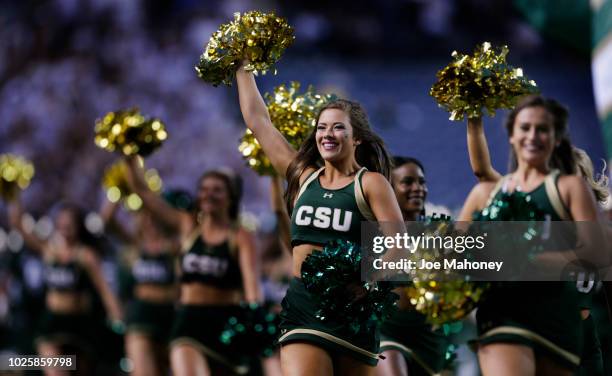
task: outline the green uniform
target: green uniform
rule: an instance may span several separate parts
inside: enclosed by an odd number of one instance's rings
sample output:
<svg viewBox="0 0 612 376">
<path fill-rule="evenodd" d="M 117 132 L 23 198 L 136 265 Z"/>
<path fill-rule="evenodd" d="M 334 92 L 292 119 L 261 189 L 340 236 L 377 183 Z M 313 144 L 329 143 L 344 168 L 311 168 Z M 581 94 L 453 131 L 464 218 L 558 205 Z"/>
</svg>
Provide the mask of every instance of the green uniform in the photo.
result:
<svg viewBox="0 0 612 376">
<path fill-rule="evenodd" d="M 390 317 L 383 322 L 381 328 L 381 332 L 380 351 L 397 350 L 402 354 L 408 365 L 410 375 L 437 375 L 443 369 L 446 362 L 446 354 L 450 341 L 448 336 L 443 333 L 442 329 L 438 329 L 434 330 L 431 325 L 426 322 L 424 315 L 415 311 L 409 310 L 398 310 Z"/>
<path fill-rule="evenodd" d="M 128 305 L 126 321 L 127 331 L 132 332 L 141 332 L 151 337 L 155 340 L 162 343 L 167 341 L 172 323 L 175 309 L 174 302 L 162 303 L 149 302 L 139 299 L 133 299 Z M 133 285 L 147 284 L 163 287 L 172 287 L 175 283 L 175 266 L 174 262 L 175 258 L 172 254 L 166 253 L 155 256 L 147 255 L 143 253 L 133 264 L 131 270 L 131 274 L 133 281 Z"/>
<path fill-rule="evenodd" d="M 93 335 L 91 328 L 91 315 L 85 312 L 76 314 L 59 313 L 46 310 L 39 321 L 38 334 L 35 341 L 46 341 L 75 344 L 81 347 L 90 347 Z M 53 291 L 72 292 L 90 294 L 93 290 L 93 285 L 86 271 L 78 262 L 74 261 L 66 263 L 61 263 L 53 261 L 45 266 L 44 274 L 46 286 L 48 291 Z"/>
<path fill-rule="evenodd" d="M 576 282 L 507 282 L 495 284 L 479 306 L 477 313 L 479 337 L 475 342 L 479 344 L 502 343 L 514 343 L 530 346 L 537 355 L 543 355 L 553 358 L 570 368 L 576 368 L 580 363 L 580 356 L 583 345 L 583 325 L 580 315 L 580 306 L 583 298 L 576 288 Z M 557 187 L 558 171 L 555 170 L 548 175 L 543 183 L 529 194 L 536 205 L 554 221 L 570 220 L 568 212 L 560 199 Z M 503 178 L 491 195 L 491 199 L 498 197 L 500 189 L 506 178 Z"/>
<path fill-rule="evenodd" d="M 365 201 L 361 185 L 361 178 L 366 169 L 360 169 L 352 183 L 340 189 L 324 189 L 320 184 L 318 179 L 323 167 L 309 176 L 301 186 L 291 220 L 292 245 L 307 244 L 322 245 L 329 241 L 339 239 L 360 243 L 361 221 L 376 220 Z M 353 332 L 346 323 L 329 320 L 323 321 L 315 317 L 316 307 L 315 300 L 305 287 L 301 279 L 294 278 L 282 303 L 281 322 L 281 335 L 278 342 L 282 345 L 293 342 L 306 342 L 321 347 L 331 354 L 337 353 L 347 355 L 370 365 L 374 365 L 378 362 L 379 342 L 377 330 Z"/>
<path fill-rule="evenodd" d="M 441 328 L 434 330 L 431 324 L 427 324 L 425 315 L 413 310 L 397 310 L 392 316 L 382 322 L 381 329 L 381 352 L 392 350 L 399 351 L 403 356 L 408 366 L 410 375 L 438 375 L 444 367 L 447 361 L 446 357 L 448 348 L 451 343 L 449 336 L 445 335 Z"/>
<path fill-rule="evenodd" d="M 220 366 L 237 374 L 245 374 L 249 372 L 249 359 L 231 346 L 223 344 L 220 339 L 222 333 L 230 317 L 239 317 L 244 310 L 238 305 L 181 305 L 176 313 L 170 336 L 170 346 L 187 344 L 201 351 L 213 365 Z M 185 250 L 181 262 L 181 283 L 197 283 L 222 289 L 234 290 L 242 288 L 242 278 L 234 244 L 234 231 L 230 232 L 230 239 L 218 245 L 207 245 L 198 232 L 194 233 L 189 244 L 185 244 Z"/>
</svg>

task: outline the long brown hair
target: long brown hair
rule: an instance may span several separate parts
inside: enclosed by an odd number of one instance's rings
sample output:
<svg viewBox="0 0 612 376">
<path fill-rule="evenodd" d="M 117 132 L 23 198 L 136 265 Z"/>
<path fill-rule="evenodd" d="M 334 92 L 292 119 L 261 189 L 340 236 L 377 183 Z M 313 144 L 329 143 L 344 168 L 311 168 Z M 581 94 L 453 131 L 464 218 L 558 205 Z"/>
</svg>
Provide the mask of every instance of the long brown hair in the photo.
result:
<svg viewBox="0 0 612 376">
<path fill-rule="evenodd" d="M 198 188 L 204 180 L 208 178 L 216 178 L 224 182 L 227 190 L 230 201 L 228 211 L 229 216 L 232 221 L 237 221 L 240 207 L 240 202 L 242 195 L 242 180 L 239 175 L 237 175 L 232 172 L 219 169 L 214 170 L 209 170 L 202 175 L 198 181 Z M 199 208 L 199 202 L 198 204 L 198 210 Z"/>
<path fill-rule="evenodd" d="M 350 125 L 352 126 L 354 138 L 362 142 L 355 148 L 355 157 L 358 164 L 365 167 L 369 170 L 383 174 L 386 178 L 390 178 L 392 159 L 386 148 L 382 139 L 372 131 L 365 111 L 359 103 L 343 99 L 338 99 L 329 103 L 320 109 L 317 118 L 317 125 L 321 114 L 326 109 L 339 109 L 349 115 Z M 290 214 L 293 207 L 293 202 L 299 190 L 299 178 L 307 168 L 318 168 L 324 164 L 316 144 L 316 126 L 301 146 L 296 156 L 287 169 L 286 175 L 288 186 L 285 195 L 286 204 Z"/>
<path fill-rule="evenodd" d="M 519 112 L 526 108 L 533 107 L 543 107 L 553 116 L 553 120 L 555 139 L 560 141 L 559 145 L 554 149 L 550 162 L 552 167 L 558 169 L 564 174 L 575 174 L 576 170 L 572 147 L 568 132 L 568 120 L 569 114 L 567 108 L 555 100 L 538 95 L 524 97 L 511 112 L 506 120 L 505 126 L 509 136 L 512 136 L 515 121 Z M 514 149 L 510 147 L 509 172 L 515 171 L 518 166 L 517 158 Z"/>
</svg>

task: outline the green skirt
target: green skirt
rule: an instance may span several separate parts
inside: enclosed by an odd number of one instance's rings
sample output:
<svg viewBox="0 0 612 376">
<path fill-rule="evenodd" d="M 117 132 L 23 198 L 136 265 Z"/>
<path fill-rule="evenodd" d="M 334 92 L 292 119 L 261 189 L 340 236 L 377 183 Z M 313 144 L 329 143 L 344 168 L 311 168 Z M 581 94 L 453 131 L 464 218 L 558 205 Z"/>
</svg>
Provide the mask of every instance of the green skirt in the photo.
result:
<svg viewBox="0 0 612 376">
<path fill-rule="evenodd" d="M 369 332 L 363 331 L 355 333 L 350 329 L 346 322 L 332 321 L 322 321 L 314 316 L 318 309 L 312 296 L 306 289 L 301 279 L 293 278 L 286 295 L 282 302 L 280 330 L 281 335 L 278 342 L 281 346 L 294 342 L 305 342 L 322 348 L 332 355 L 337 354 L 347 355 L 369 365 L 376 366 L 379 356 L 379 335 L 377 330 Z"/>
<path fill-rule="evenodd" d="M 92 317 L 87 314 L 70 314 L 56 313 L 46 310 L 42 315 L 39 321 L 38 328 L 38 332 L 34 342 L 50 342 L 62 344 L 71 344 L 86 349 L 90 349 L 94 336 L 93 332 Z"/>
<path fill-rule="evenodd" d="M 431 325 L 426 323 L 425 316 L 417 312 L 408 310 L 398 310 L 391 317 L 384 321 L 381 327 L 381 334 L 380 351 L 395 350 L 399 351 L 406 360 L 409 367 L 410 375 L 415 374 L 434 375 L 439 373 L 443 369 L 446 362 L 446 352 L 450 343 L 449 337 L 444 334 L 441 329 L 433 330 Z"/>
<path fill-rule="evenodd" d="M 184 305 L 179 307 L 176 313 L 170 336 L 170 346 L 188 345 L 197 349 L 211 362 L 215 365 L 220 366 L 237 374 L 249 374 L 249 364 L 251 360 L 241 352 L 230 345 L 226 345 L 221 342 L 220 338 L 230 317 L 241 317 L 243 310 L 240 306 Z"/>
<path fill-rule="evenodd" d="M 570 369 L 576 369 L 580 363 L 580 356 L 583 346 L 583 326 L 579 306 L 580 297 L 575 287 L 575 283 L 553 282 L 530 283 L 513 282 L 500 284 L 492 288 L 479 306 L 476 317 L 478 326 L 479 338 L 471 343 L 478 345 L 484 345 L 494 343 L 512 343 L 524 345 L 531 347 L 537 356 L 547 356 Z"/>
<path fill-rule="evenodd" d="M 175 308 L 173 303 L 152 303 L 136 299 L 130 302 L 127 309 L 126 322 L 128 332 L 138 332 L 149 336 L 156 341 L 163 343 L 168 341 L 174 318 Z"/>
</svg>

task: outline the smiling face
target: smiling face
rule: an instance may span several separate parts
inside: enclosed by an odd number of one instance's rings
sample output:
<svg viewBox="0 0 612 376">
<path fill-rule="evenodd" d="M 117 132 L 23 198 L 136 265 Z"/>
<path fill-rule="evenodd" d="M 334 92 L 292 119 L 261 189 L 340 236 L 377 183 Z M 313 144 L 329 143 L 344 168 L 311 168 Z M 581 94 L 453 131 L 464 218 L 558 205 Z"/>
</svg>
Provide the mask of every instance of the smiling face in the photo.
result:
<svg viewBox="0 0 612 376">
<path fill-rule="evenodd" d="M 400 207 L 405 217 L 410 216 L 405 220 L 415 220 L 418 215 L 424 210 L 425 202 L 428 192 L 423 171 L 417 164 L 409 162 L 402 165 L 396 168 L 392 171 L 392 178 L 393 188 Z"/>
<path fill-rule="evenodd" d="M 55 222 L 56 231 L 68 242 L 71 243 L 76 242 L 78 239 L 79 226 L 78 225 L 76 216 L 71 210 L 67 209 L 63 209 L 58 212 Z"/>
<path fill-rule="evenodd" d="M 355 148 L 360 142 L 354 139 L 353 128 L 350 123 L 349 115 L 343 110 L 334 108 L 330 108 L 323 111 L 320 115 L 316 130 L 315 137 L 317 148 L 322 158 L 326 161 L 336 161 L 351 157 L 355 153 Z"/>
<path fill-rule="evenodd" d="M 228 212 L 230 204 L 230 196 L 226 182 L 222 179 L 213 175 L 203 178 L 200 183 L 198 190 L 198 199 L 200 211 L 205 214 L 216 214 L 224 212 Z"/>
<path fill-rule="evenodd" d="M 547 165 L 553 153 L 554 149 L 559 143 L 555 137 L 554 122 L 554 116 L 542 106 L 534 106 L 522 109 L 516 116 L 509 141 L 517 157 L 517 160 L 535 166 Z"/>
</svg>

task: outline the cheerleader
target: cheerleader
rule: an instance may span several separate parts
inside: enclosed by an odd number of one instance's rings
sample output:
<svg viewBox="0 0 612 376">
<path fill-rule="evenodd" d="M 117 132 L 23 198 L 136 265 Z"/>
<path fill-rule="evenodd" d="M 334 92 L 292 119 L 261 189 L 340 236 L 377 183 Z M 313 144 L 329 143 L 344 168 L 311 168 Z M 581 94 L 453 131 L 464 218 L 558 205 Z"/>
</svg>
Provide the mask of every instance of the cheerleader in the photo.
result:
<svg viewBox="0 0 612 376">
<path fill-rule="evenodd" d="M 84 213 L 79 207 L 72 205 L 62 205 L 59 210 L 55 219 L 55 229 L 49 240 L 41 240 L 23 227 L 22 220 L 24 213 L 19 196 L 8 204 L 11 226 L 20 232 L 29 248 L 40 253 L 45 263 L 46 299 L 46 309 L 41 319 L 38 336 L 35 341 L 38 354 L 46 356 L 58 356 L 63 354 L 61 347 L 65 345 L 74 346 L 85 353 L 92 350 L 94 338 L 92 318 L 93 293 L 97 292 L 101 298 L 109 318 L 114 323 L 120 323 L 123 318 L 122 310 L 117 299 L 103 276 L 99 257 L 88 241 L 90 236 L 84 225 Z M 63 374 L 63 371 L 48 369 L 44 372 L 49 375 Z M 85 373 L 85 364 L 77 360 L 77 368 Z"/>
<path fill-rule="evenodd" d="M 167 350 L 169 331 L 173 323 L 174 307 L 178 294 L 176 276 L 178 241 L 175 231 L 157 220 L 147 209 L 132 213 L 136 224 L 135 234 L 127 234 L 129 243 L 138 250 L 137 258 L 124 257 L 129 268 L 129 294 L 131 298 L 127 306 L 125 344 L 127 355 L 132 362 L 132 374 L 137 376 L 144 375 L 166 375 L 169 364 Z M 118 204 L 109 202 L 100 213 L 105 221 L 111 223 Z"/>
<path fill-rule="evenodd" d="M 578 375 L 584 375 L 603 376 L 603 357 L 595 323 L 590 313 L 593 296 L 595 292 L 595 281 L 577 281 L 577 290 L 581 295 L 580 307 L 583 320 L 583 341 L 584 345 Z M 470 162 L 475 175 L 480 182 L 495 182 L 501 179 L 501 175 L 493 168 L 490 158 L 486 138 L 483 127 L 482 118 L 468 119 L 467 138 Z M 603 174 L 596 180 L 592 161 L 583 150 L 572 146 L 572 157 L 574 164 L 574 173 L 583 178 L 591 189 L 597 202 L 603 208 L 609 197 L 607 177 Z"/>
<path fill-rule="evenodd" d="M 381 329 L 381 351 L 385 359 L 376 366 L 376 374 L 381 376 L 388 375 L 436 375 L 444 368 L 446 351 L 450 343 L 447 336 L 443 333 L 441 329 L 433 330 L 432 326 L 426 323 L 425 316 L 414 310 L 402 288 L 396 291 L 400 297 L 399 310 L 383 322 Z M 419 221 L 425 214 L 425 202 L 428 191 L 423 166 L 418 159 L 395 156 L 391 182 L 405 221 Z"/>
<path fill-rule="evenodd" d="M 580 363 L 580 356 L 582 349 L 582 320 L 580 314 L 580 295 L 573 284 L 564 282 L 508 284 L 493 288 L 479 307 L 477 314 L 479 337 L 477 341 L 479 362 L 484 375 L 572 375 Z M 567 133 L 567 110 L 556 101 L 538 96 L 531 96 L 522 100 L 509 115 L 506 125 L 511 146 L 511 174 L 501 178 L 492 169 L 483 171 L 475 168 L 476 176 L 491 176 L 492 181 L 482 182 L 475 186 L 469 195 L 459 217 L 459 221 L 470 221 L 473 212 L 481 210 L 500 195 L 504 186 L 507 191 L 520 190 L 529 194 L 533 203 L 553 220 L 586 221 L 597 222 L 597 212 L 592 193 L 583 179 L 575 175 L 575 165 L 571 146 Z M 482 153 L 483 148 L 471 158 L 474 167 L 474 160 L 488 161 L 488 152 Z"/>
<path fill-rule="evenodd" d="M 221 342 L 220 337 L 230 317 L 241 317 L 240 302 L 258 303 L 262 301 L 259 264 L 253 235 L 238 224 L 238 212 L 241 194 L 241 188 L 238 178 L 224 171 L 212 170 L 203 174 L 199 181 L 197 199 L 197 215 L 173 208 L 147 187 L 142 170 L 134 158 L 128 158 L 129 181 L 135 193 L 141 196 L 145 207 L 160 221 L 178 230 L 182 246 L 180 304 L 170 335 L 170 357 L 173 374 L 178 375 L 245 374 L 249 372 L 249 360 Z"/>
<path fill-rule="evenodd" d="M 314 130 L 298 151 L 294 150 L 272 124 L 265 104 L 257 88 L 253 74 L 245 70 L 244 66 L 238 69 L 237 78 L 240 106 L 246 125 L 254 134 L 279 176 L 286 176 L 288 183 L 286 197 L 291 214 L 291 240 L 293 259 L 292 273 L 294 278 L 282 303 L 280 344 L 281 348 L 281 366 L 284 375 L 329 375 L 333 374 L 362 375 L 372 374 L 378 359 L 378 331 L 362 330 L 355 334 L 350 329 L 348 323 L 330 320 L 322 321 L 315 317 L 316 305 L 300 278 L 302 264 L 308 255 L 321 249 L 326 242 L 338 239 L 360 243 L 360 227 L 363 220 L 402 223 L 401 213 L 389 182 L 391 160 L 381 139 L 371 131 L 365 112 L 358 103 L 346 100 L 337 100 L 326 105 L 320 112 Z"/>
</svg>

